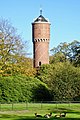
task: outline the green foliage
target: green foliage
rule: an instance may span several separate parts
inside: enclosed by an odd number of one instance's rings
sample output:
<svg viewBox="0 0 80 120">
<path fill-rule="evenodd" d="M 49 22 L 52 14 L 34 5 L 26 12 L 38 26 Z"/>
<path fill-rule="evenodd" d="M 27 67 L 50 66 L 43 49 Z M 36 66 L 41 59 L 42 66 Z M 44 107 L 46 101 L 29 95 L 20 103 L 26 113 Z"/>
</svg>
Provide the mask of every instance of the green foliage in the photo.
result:
<svg viewBox="0 0 80 120">
<path fill-rule="evenodd" d="M 36 78 L 21 76 L 12 76 L 8 77 L 0 77 L 0 102 L 21 102 L 28 101 L 32 101 L 37 100 L 35 101 L 39 100 L 37 101 L 42 100 L 47 100 L 50 98 L 48 98 L 46 99 L 46 95 L 49 97 L 50 95 L 48 87 L 46 85 Z"/>
<path fill-rule="evenodd" d="M 67 44 L 66 42 L 62 43 L 56 47 L 55 46 L 52 50 L 53 54 L 50 58 L 50 64 L 48 65 L 42 65 L 40 68 L 40 69 L 37 74 L 36 73 L 36 69 L 33 69 L 32 66 L 32 59 L 26 57 L 26 55 L 24 51 L 25 50 L 24 45 L 20 36 L 20 35 L 15 34 L 17 33 L 16 29 L 12 26 L 10 24 L 7 20 L 0 20 L 0 101 L 3 102 L 13 102 L 30 101 L 34 101 L 32 100 L 38 101 L 43 100 L 43 101 L 47 100 L 51 100 L 52 96 L 51 98 L 50 92 L 52 93 L 53 99 L 54 100 L 80 100 L 80 87 L 79 89 L 80 83 L 80 42 L 76 41 L 76 40 L 71 43 Z M 32 78 L 36 75 L 38 77 L 36 78 Z M 75 65 L 76 67 L 72 66 Z M 72 62 L 73 64 L 73 65 L 71 64 Z"/>
<path fill-rule="evenodd" d="M 61 43 L 56 47 L 55 47 L 51 50 L 53 55 L 52 54 L 52 58 L 50 62 L 50 63 L 54 63 L 56 61 L 57 62 L 58 61 L 63 62 L 67 60 L 68 60 L 73 63 L 75 64 L 73 65 L 80 66 L 80 42 L 76 40 L 72 41 L 74 42 L 69 43 L 63 42 L 65 43 Z"/>
<path fill-rule="evenodd" d="M 50 64 L 56 63 L 59 62 L 65 62 L 66 60 L 65 55 L 61 52 L 56 53 L 54 56 L 50 56 Z"/>
<path fill-rule="evenodd" d="M 45 82 L 51 89 L 53 95 L 53 99 L 56 100 L 76 100 L 74 101 L 80 100 L 80 87 L 79 89 L 80 83 L 80 42 L 76 40 L 74 40 L 74 41 L 68 44 L 66 42 L 62 43 L 61 43 L 56 47 L 55 47 L 51 50 L 53 53 L 52 57 L 51 55 L 50 58 L 50 64 L 52 65 L 46 66 L 42 66 L 39 72 L 38 78 L 42 80 L 41 81 Z M 46 71 L 47 68 L 47 71 L 48 75 L 43 71 Z"/>
<path fill-rule="evenodd" d="M 47 84 L 46 86 L 43 82 L 43 84 L 39 84 L 38 86 L 34 88 L 34 97 L 33 97 L 35 101 L 51 101 L 52 100 L 52 96 L 51 96 L 49 88 L 47 86 Z M 45 86 L 44 87 L 44 85 L 45 85 Z"/>
<path fill-rule="evenodd" d="M 4 19 L 0 19 L 0 76 L 6 76 L 19 75 L 34 76 L 36 72 L 35 71 L 32 67 L 32 61 L 31 59 L 26 57 L 25 46 L 27 46 L 27 42 L 26 44 L 24 43 L 23 42 L 20 36 L 19 34 L 18 36 L 16 29 L 11 25 L 9 21 Z"/>
<path fill-rule="evenodd" d="M 65 100 L 80 100 L 80 99 L 78 99 L 80 95 L 80 87 L 79 89 L 80 83 L 80 68 L 76 67 L 75 67 L 68 62 L 59 62 L 54 64 L 48 65 L 42 65 L 39 72 L 38 73 L 38 78 L 42 81 L 46 83 L 51 90 L 53 96 L 53 100 L 58 100 L 58 101 L 62 100 L 60 101 Z"/>
</svg>

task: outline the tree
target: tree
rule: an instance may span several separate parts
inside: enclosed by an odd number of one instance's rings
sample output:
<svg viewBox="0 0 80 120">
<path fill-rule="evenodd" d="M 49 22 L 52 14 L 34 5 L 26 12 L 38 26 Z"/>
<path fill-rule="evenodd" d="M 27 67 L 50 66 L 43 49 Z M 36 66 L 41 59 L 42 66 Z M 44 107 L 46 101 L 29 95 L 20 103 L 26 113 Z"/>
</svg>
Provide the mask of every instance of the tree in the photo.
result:
<svg viewBox="0 0 80 120">
<path fill-rule="evenodd" d="M 66 62 L 58 62 L 54 64 L 48 65 L 42 65 L 39 72 L 38 73 L 38 78 L 42 81 L 47 84 L 51 91 L 53 98 L 53 100 L 61 101 L 64 100 L 72 100 L 70 101 L 75 100 L 80 100 L 80 99 L 78 99 L 80 95 L 80 87 L 79 89 L 80 83 L 80 68 L 76 67 L 75 67 L 68 61 Z M 77 98 L 75 97 L 78 96 Z"/>
<path fill-rule="evenodd" d="M 17 34 L 17 30 L 10 24 L 8 20 L 1 19 L 0 22 L 0 75 L 2 76 L 6 76 L 20 74 L 31 75 L 35 74 L 35 70 L 33 69 L 32 68 L 32 61 L 31 59 L 26 57 L 26 52 L 24 51 L 25 47 L 25 46 L 20 36 L 20 35 Z"/>
<path fill-rule="evenodd" d="M 6 69 L 7 64 L 14 62 L 13 61 L 14 55 L 17 54 L 21 53 L 22 47 L 23 49 L 23 45 L 22 45 L 20 36 L 16 34 L 16 29 L 12 26 L 10 24 L 8 21 L 9 20 L 5 20 L 1 19 L 0 22 L 0 65 L 2 66 L 1 69 L 3 72 L 5 68 Z"/>
<path fill-rule="evenodd" d="M 71 62 L 75 63 L 76 65 L 80 65 L 79 63 L 80 63 L 80 42 L 76 40 L 74 40 L 73 42 L 69 43 L 64 42 L 64 43 L 61 43 L 57 47 L 55 47 L 51 50 L 53 54 L 53 59 L 52 60 L 53 63 L 55 61 L 55 57 L 56 59 L 59 58 L 59 60 L 61 60 L 63 62 L 63 58 L 65 62 L 67 60 L 71 61 Z M 62 55 L 62 57 L 58 57 Z M 65 59 L 64 58 L 65 58 Z"/>
<path fill-rule="evenodd" d="M 22 45 L 20 36 L 16 34 L 16 29 L 12 26 L 10 24 L 8 21 L 9 20 L 3 20 L 3 18 L 0 22 L 0 57 L 4 63 L 8 61 L 9 59 L 10 61 L 9 57 L 10 55 L 14 55 L 15 53 L 18 54 L 20 53 L 21 55 L 21 51 L 23 47 L 23 45 Z"/>
<path fill-rule="evenodd" d="M 60 62 L 65 62 L 66 60 L 65 56 L 62 52 L 58 52 L 52 56 L 50 56 L 50 64 Z"/>
<path fill-rule="evenodd" d="M 68 54 L 69 49 L 68 46 L 70 45 L 65 42 L 64 43 L 60 43 L 57 47 L 55 47 L 52 49 L 51 50 L 52 54 L 54 55 L 58 53 L 62 53 L 65 57 L 65 60 L 67 58 L 69 53 Z"/>
<path fill-rule="evenodd" d="M 80 94 L 79 90 L 80 91 L 79 87 L 80 83 L 80 72 L 79 68 L 77 68 L 73 66 L 69 63 L 57 63 L 55 66 L 55 68 L 53 72 L 50 76 L 50 80 L 51 82 L 50 87 L 52 90 L 54 100 L 62 100 L 60 101 L 65 100 L 73 101 L 75 97 L 75 96 L 79 96 Z"/>
<path fill-rule="evenodd" d="M 71 49 L 71 54 L 72 52 L 71 57 L 71 61 L 73 61 L 76 66 L 80 66 L 80 42 L 75 40 L 75 41 L 72 42 L 69 46 Z"/>
</svg>

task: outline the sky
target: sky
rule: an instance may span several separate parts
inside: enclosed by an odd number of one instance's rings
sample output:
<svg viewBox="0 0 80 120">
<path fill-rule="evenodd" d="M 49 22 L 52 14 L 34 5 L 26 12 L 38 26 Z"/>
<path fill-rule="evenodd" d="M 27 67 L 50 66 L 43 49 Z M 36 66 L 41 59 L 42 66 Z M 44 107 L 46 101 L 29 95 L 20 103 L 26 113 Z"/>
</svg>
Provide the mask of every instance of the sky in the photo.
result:
<svg viewBox="0 0 80 120">
<path fill-rule="evenodd" d="M 53 48 L 53 47 L 57 47 L 60 43 L 66 42 L 69 43 L 73 41 L 73 40 L 77 40 L 80 41 L 80 0 L 0 0 L 0 17 L 5 18 L 3 19 L 8 19 L 11 23 L 13 27 L 17 28 L 17 33 L 21 35 L 21 36 L 24 41 L 28 41 L 28 47 L 27 51 L 30 53 L 34 53 L 31 51 L 33 50 L 32 39 L 32 23 L 36 17 L 37 18 L 40 14 L 40 8 L 42 8 L 42 15 L 46 18 L 48 18 L 51 24 L 50 29 L 50 43 L 49 50 Z"/>
</svg>

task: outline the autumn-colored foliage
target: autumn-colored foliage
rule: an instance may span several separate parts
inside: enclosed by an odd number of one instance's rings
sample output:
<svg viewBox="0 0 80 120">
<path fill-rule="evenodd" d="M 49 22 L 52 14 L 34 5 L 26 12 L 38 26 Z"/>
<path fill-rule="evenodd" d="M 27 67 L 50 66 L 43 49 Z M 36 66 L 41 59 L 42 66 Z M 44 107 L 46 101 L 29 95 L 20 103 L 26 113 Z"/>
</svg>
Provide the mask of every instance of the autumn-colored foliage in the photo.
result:
<svg viewBox="0 0 80 120">
<path fill-rule="evenodd" d="M 6 20 L 1 20 L 0 23 L 0 76 L 10 76 L 20 74 L 28 76 L 34 76 L 36 72 L 34 68 L 33 70 L 32 63 L 32 59 L 27 57 L 26 56 L 26 52 L 24 51 L 25 45 L 24 45 L 20 36 L 16 34 L 16 31 L 14 27 L 10 25 L 10 23 Z"/>
</svg>

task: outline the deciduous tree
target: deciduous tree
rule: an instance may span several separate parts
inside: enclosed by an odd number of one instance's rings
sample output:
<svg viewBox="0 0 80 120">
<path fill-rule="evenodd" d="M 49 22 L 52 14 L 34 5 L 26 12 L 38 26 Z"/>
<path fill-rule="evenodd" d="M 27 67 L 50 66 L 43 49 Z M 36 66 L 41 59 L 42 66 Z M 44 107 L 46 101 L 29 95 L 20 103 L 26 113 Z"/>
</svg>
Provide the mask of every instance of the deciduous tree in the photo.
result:
<svg viewBox="0 0 80 120">
<path fill-rule="evenodd" d="M 26 52 L 24 51 L 25 47 L 25 46 L 20 36 L 19 34 L 18 36 L 16 29 L 12 26 L 8 20 L 2 19 L 0 21 L 0 75 L 5 76 L 20 74 L 28 75 L 32 75 L 36 72 L 34 71 L 36 70 L 32 69 L 32 60 L 29 58 L 27 58 L 27 52 Z M 27 49 L 25 50 L 27 51 Z"/>
</svg>

